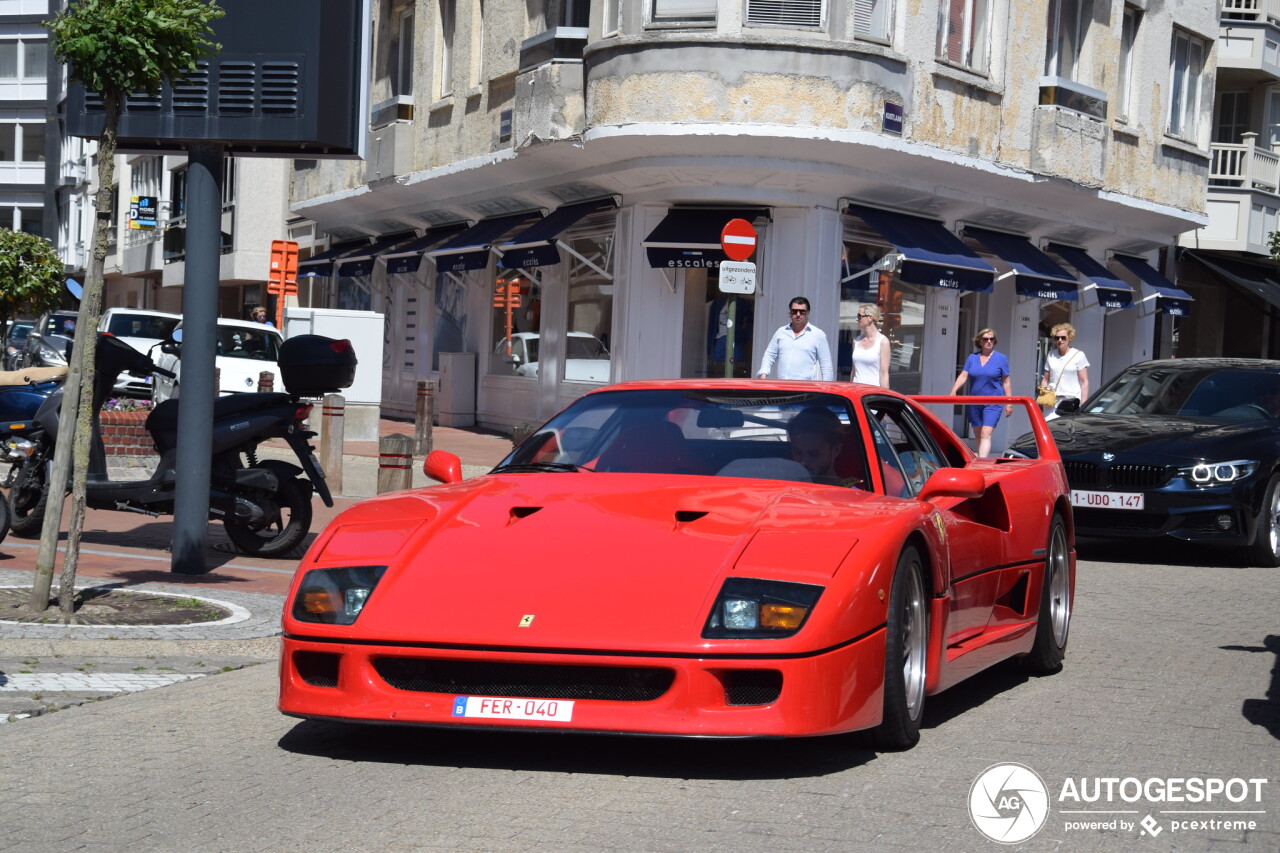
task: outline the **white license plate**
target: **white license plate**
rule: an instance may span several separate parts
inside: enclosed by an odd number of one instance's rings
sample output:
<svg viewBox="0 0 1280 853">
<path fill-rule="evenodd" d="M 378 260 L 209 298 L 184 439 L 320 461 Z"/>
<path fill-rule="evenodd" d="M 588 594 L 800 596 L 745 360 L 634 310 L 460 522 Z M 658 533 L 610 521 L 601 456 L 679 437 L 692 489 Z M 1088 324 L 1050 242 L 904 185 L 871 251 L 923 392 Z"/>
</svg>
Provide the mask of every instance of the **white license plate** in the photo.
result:
<svg viewBox="0 0 1280 853">
<path fill-rule="evenodd" d="M 1072 504 L 1077 507 L 1128 510 L 1143 510 L 1145 506 L 1145 493 L 1138 493 L 1080 490 L 1072 490 L 1071 495 Z"/>
<path fill-rule="evenodd" d="M 574 701 L 502 697 L 456 696 L 453 705 L 453 717 L 558 721 L 572 721 Z"/>
</svg>

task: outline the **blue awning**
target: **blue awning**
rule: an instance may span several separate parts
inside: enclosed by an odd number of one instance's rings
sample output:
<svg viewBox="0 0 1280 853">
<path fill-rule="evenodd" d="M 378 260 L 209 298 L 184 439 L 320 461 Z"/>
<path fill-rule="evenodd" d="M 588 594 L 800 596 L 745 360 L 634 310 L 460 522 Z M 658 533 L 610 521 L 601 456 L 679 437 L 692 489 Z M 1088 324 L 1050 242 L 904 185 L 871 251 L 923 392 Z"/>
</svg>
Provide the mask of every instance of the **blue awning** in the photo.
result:
<svg viewBox="0 0 1280 853">
<path fill-rule="evenodd" d="M 611 197 L 561 207 L 512 238 L 510 242 L 497 246 L 502 255 L 500 266 L 511 269 L 530 268 L 560 263 L 560 257 L 556 243 L 561 234 L 585 217 L 604 208 L 617 206 L 615 200 Z"/>
<path fill-rule="evenodd" d="M 459 222 L 431 229 L 422 236 L 398 245 L 382 253 L 387 260 L 387 274 L 415 273 L 419 270 L 423 253 L 439 245 L 448 239 L 466 230 L 469 225 L 465 222 Z"/>
<path fill-rule="evenodd" d="M 356 243 L 348 242 L 336 246 L 299 262 L 298 278 L 328 277 L 333 274 L 335 261 L 362 248 L 367 243 Z"/>
<path fill-rule="evenodd" d="M 730 220 L 737 218 L 753 223 L 758 219 L 769 217 L 768 209 L 677 208 L 669 210 L 664 218 L 642 242 L 651 268 L 716 268 L 727 259 L 721 247 L 721 232 Z"/>
<path fill-rule="evenodd" d="M 1012 268 L 1015 279 L 1015 289 L 1020 296 L 1049 300 L 1078 301 L 1078 281 L 1030 242 L 1027 237 L 966 225 L 964 234 L 977 240 Z"/>
<path fill-rule="evenodd" d="M 846 211 L 861 218 L 882 236 L 904 256 L 898 267 L 897 274 L 902 280 L 921 285 L 980 292 L 990 292 L 994 284 L 996 270 L 937 221 L 858 205 L 850 204 Z"/>
<path fill-rule="evenodd" d="M 1073 267 L 1095 285 L 1099 304 L 1106 309 L 1128 309 L 1133 307 L 1133 290 L 1127 283 L 1111 274 L 1104 266 L 1095 260 L 1084 250 L 1079 248 L 1051 242 L 1046 246 L 1050 251 L 1056 254 Z"/>
<path fill-rule="evenodd" d="M 1132 273 L 1143 283 L 1155 291 L 1157 300 L 1157 309 L 1171 316 L 1180 317 L 1188 317 L 1192 297 L 1140 258 L 1116 254 L 1113 258 Z"/>
<path fill-rule="evenodd" d="M 344 255 L 335 267 L 338 277 L 352 277 L 367 276 L 372 273 L 377 257 L 383 252 L 397 245 L 413 238 L 412 233 L 397 235 L 380 239 Z"/>
<path fill-rule="evenodd" d="M 535 212 L 527 212 L 482 220 L 436 249 L 425 253 L 434 260 L 438 272 L 461 272 L 486 268 L 491 246 L 512 230 L 525 224 L 531 219 L 541 215 Z"/>
</svg>

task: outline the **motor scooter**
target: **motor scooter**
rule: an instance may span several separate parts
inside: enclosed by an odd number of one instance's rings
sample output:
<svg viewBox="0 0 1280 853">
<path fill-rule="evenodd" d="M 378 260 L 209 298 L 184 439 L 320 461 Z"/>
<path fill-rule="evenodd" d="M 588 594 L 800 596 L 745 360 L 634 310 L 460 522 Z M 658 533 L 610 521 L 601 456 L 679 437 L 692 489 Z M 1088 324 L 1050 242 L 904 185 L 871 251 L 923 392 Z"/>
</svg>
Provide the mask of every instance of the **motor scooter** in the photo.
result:
<svg viewBox="0 0 1280 853">
<path fill-rule="evenodd" d="M 219 397 L 214 401 L 210 495 L 210 519 L 221 520 L 230 539 L 243 552 L 262 557 L 293 557 L 305 539 L 312 521 L 311 497 L 314 489 L 328 507 L 334 505 L 321 468 L 308 441 L 315 436 L 303 423 L 313 407 L 299 395 L 318 395 L 348 387 L 353 379 L 356 360 L 350 342 L 305 334 L 286 343 L 280 354 L 281 370 L 288 393 L 248 393 Z M 94 410 L 85 504 L 91 508 L 133 512 L 151 516 L 173 513 L 175 500 L 179 398 L 160 403 L 146 419 L 146 427 L 161 458 L 155 472 L 145 480 L 113 481 L 108 476 L 97 414 L 124 370 L 138 375 L 167 374 L 151 358 L 108 334 L 99 334 L 95 355 Z M 60 389 L 42 403 L 30 421 L 10 423 L 5 457 L 10 463 L 8 505 L 13 532 L 23 536 L 39 535 L 47 505 L 62 394 Z M 298 466 L 284 460 L 257 458 L 258 446 L 274 438 L 283 438 L 298 458 Z M 337 369 L 316 369 L 310 362 L 316 350 L 332 354 Z"/>
</svg>

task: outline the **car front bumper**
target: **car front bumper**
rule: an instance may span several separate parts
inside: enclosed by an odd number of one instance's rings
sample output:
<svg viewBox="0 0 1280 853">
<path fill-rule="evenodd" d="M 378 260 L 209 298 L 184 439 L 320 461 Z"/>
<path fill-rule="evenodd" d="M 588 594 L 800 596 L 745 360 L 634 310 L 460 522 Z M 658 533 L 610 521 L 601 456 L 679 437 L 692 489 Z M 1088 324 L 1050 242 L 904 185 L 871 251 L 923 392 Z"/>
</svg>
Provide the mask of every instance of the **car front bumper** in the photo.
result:
<svg viewBox="0 0 1280 853">
<path fill-rule="evenodd" d="M 1168 536 L 1176 539 L 1229 546 L 1246 545 L 1253 541 L 1257 523 L 1256 514 L 1268 478 L 1255 476 L 1236 484 L 1197 488 L 1178 478 L 1158 489 L 1105 489 L 1111 492 L 1141 492 L 1145 506 L 1140 510 L 1093 508 L 1078 504 L 1073 507 L 1076 535 L 1088 537 L 1153 537 Z"/>
<path fill-rule="evenodd" d="M 285 636 L 280 666 L 279 710 L 290 716 L 358 722 L 711 737 L 765 737 L 821 735 L 868 728 L 880 722 L 883 707 L 884 629 L 840 647 L 803 657 L 678 657 L 637 655 L 501 652 L 328 642 Z M 521 709 L 531 717 L 460 715 L 470 696 L 472 709 Z"/>
</svg>

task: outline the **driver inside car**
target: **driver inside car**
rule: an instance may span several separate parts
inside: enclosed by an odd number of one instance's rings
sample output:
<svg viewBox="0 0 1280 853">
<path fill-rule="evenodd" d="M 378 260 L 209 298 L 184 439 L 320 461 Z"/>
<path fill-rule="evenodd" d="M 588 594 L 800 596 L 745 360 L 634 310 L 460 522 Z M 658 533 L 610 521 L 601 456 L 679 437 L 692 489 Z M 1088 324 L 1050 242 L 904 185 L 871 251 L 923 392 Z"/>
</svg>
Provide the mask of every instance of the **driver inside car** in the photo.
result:
<svg viewBox="0 0 1280 853">
<path fill-rule="evenodd" d="M 860 486 L 858 478 L 842 478 L 836 471 L 836 461 L 841 451 L 843 428 L 838 416 L 827 407 L 813 406 L 802 410 L 792 418 L 787 427 L 791 459 L 803 465 L 808 471 L 813 482 L 850 488 Z"/>
</svg>

